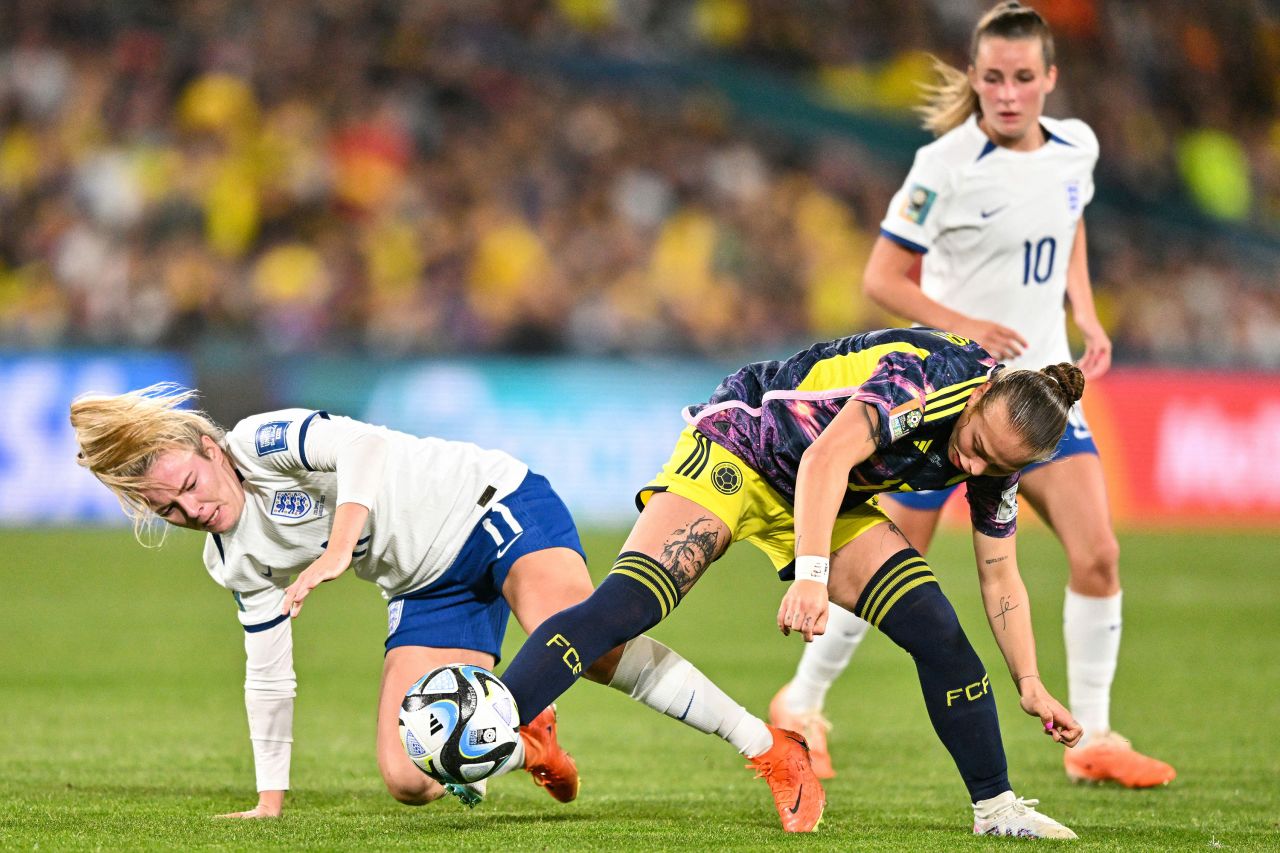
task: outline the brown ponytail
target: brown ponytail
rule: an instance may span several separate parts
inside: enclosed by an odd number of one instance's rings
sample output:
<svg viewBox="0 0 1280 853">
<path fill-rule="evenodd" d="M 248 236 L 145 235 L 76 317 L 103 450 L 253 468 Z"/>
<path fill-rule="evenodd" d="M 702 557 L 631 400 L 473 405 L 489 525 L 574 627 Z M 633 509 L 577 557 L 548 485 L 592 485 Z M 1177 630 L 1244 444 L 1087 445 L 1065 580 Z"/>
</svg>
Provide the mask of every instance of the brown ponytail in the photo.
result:
<svg viewBox="0 0 1280 853">
<path fill-rule="evenodd" d="M 1076 366 L 1069 363 L 1059 363 L 1042 368 L 1040 372 L 1057 383 L 1058 389 L 1066 400 L 1068 406 L 1080 400 L 1083 394 L 1085 383 L 1084 375 Z"/>
</svg>

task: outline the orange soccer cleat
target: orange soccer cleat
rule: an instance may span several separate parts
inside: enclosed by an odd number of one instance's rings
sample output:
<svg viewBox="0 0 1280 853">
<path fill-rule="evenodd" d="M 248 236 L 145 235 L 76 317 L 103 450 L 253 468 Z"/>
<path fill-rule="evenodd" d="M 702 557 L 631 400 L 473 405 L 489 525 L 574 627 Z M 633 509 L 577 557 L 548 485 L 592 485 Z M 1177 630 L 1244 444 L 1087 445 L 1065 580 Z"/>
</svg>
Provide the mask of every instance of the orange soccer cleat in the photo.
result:
<svg viewBox="0 0 1280 853">
<path fill-rule="evenodd" d="M 819 779 L 830 779 L 837 775 L 830 756 L 827 743 L 827 733 L 832 725 L 819 710 L 797 713 L 788 710 L 784 701 L 789 682 L 777 692 L 771 701 L 769 708 L 769 723 L 779 728 L 799 732 L 805 739 L 809 748 L 811 762 L 815 773 Z"/>
<path fill-rule="evenodd" d="M 825 805 L 825 792 L 811 765 L 808 746 L 800 734 L 770 725 L 769 729 L 773 737 L 773 745 L 766 752 L 752 758 L 746 768 L 756 770 L 756 778 L 764 778 L 771 788 L 775 806 L 786 832 L 813 832 L 820 822 Z"/>
<path fill-rule="evenodd" d="M 1086 745 L 1064 751 L 1064 760 L 1067 776 L 1074 782 L 1098 782 L 1113 781 L 1130 788 L 1143 788 L 1169 784 L 1176 776 L 1176 771 L 1171 765 L 1143 754 L 1133 749 L 1129 741 L 1115 732 L 1107 732 L 1090 739 Z"/>
<path fill-rule="evenodd" d="M 519 728 L 525 751 L 525 767 L 537 785 L 544 787 L 553 798 L 562 803 L 572 802 L 578 794 L 580 783 L 577 767 L 571 755 L 564 751 L 557 741 L 557 722 L 555 705 L 545 709 L 528 724 Z"/>
</svg>

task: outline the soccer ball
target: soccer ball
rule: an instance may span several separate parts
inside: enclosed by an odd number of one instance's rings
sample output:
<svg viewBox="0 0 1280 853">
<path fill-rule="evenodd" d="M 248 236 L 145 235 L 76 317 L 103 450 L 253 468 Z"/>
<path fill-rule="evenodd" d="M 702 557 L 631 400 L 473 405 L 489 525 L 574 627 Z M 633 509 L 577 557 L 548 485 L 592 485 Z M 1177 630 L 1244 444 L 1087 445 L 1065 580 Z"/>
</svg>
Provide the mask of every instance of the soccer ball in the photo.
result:
<svg viewBox="0 0 1280 853">
<path fill-rule="evenodd" d="M 512 757 L 518 738 L 518 715 L 514 699 L 505 686 L 494 674 L 480 667 L 466 664 L 451 664 L 436 669 L 419 679 L 406 693 L 399 715 L 399 730 L 402 744 L 413 763 L 427 775 L 444 784 L 466 784 L 491 776 Z"/>
</svg>

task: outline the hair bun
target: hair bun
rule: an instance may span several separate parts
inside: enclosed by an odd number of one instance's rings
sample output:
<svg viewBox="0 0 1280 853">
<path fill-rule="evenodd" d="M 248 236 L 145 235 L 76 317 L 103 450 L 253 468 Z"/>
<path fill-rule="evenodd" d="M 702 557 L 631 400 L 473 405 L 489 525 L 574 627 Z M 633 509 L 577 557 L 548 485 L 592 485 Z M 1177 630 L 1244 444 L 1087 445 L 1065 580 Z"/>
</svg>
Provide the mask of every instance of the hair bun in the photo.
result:
<svg viewBox="0 0 1280 853">
<path fill-rule="evenodd" d="M 1047 366 L 1040 371 L 1055 382 L 1068 404 L 1073 404 L 1082 398 L 1085 385 L 1085 379 L 1082 372 L 1074 365 L 1067 362 Z"/>
</svg>

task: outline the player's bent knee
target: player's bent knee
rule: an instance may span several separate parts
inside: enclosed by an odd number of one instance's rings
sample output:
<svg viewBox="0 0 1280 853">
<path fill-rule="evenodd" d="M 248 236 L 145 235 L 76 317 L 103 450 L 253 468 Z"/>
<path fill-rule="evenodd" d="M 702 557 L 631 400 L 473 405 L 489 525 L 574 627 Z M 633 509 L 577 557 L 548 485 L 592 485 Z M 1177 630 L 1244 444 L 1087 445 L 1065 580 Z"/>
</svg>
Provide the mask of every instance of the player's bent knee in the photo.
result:
<svg viewBox="0 0 1280 853">
<path fill-rule="evenodd" d="M 384 769 L 382 775 L 384 783 L 390 795 L 399 802 L 406 805 L 417 806 L 424 805 L 444 796 L 446 792 L 442 785 L 415 768 L 404 769 L 400 768 Z"/>
<path fill-rule="evenodd" d="M 1120 545 L 1114 536 L 1107 536 L 1094 543 L 1086 550 L 1071 555 L 1071 586 L 1078 593 L 1089 596 L 1102 597 L 1113 595 L 1119 591 L 1119 569 Z"/>
</svg>

